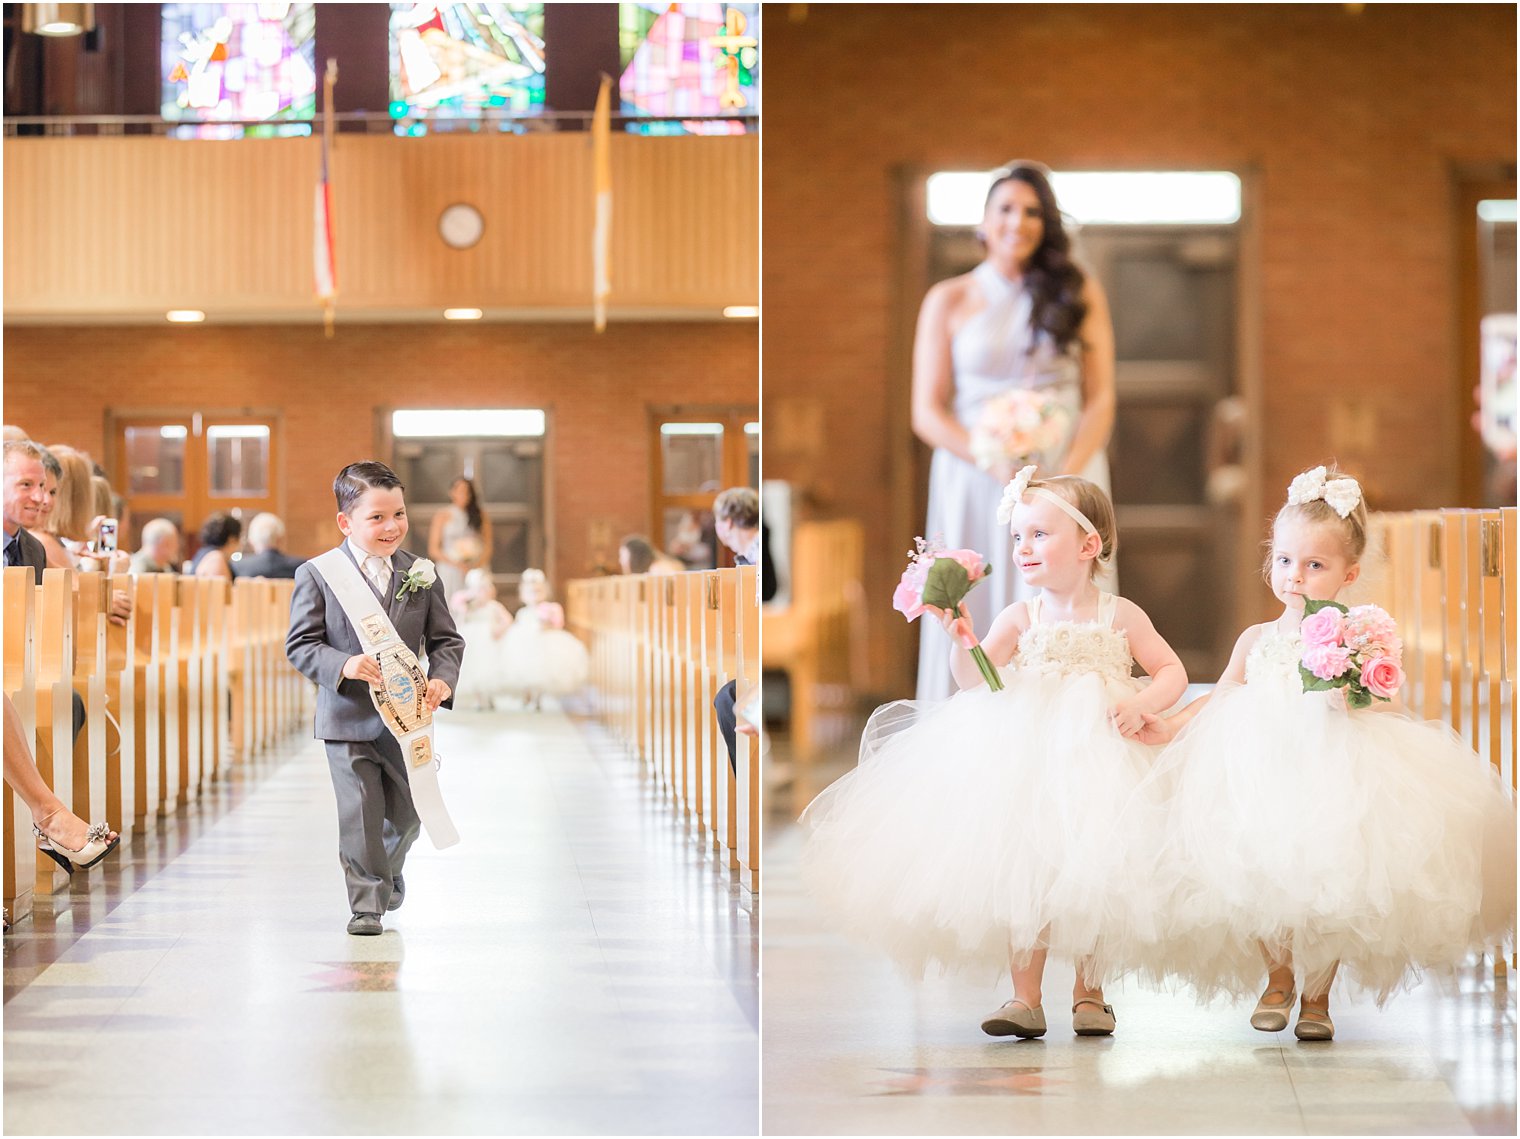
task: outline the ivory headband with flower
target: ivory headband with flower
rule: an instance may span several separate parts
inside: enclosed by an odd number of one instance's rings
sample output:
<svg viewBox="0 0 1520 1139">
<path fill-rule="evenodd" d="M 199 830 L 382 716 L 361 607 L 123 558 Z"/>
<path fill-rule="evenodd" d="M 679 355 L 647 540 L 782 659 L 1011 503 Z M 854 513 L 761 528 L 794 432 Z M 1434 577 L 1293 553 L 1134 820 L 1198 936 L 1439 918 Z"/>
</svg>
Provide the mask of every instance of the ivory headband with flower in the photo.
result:
<svg viewBox="0 0 1520 1139">
<path fill-rule="evenodd" d="M 1010 525 L 1014 508 L 1020 503 L 1026 494 L 1039 495 L 1050 501 L 1075 521 L 1087 533 L 1101 538 L 1096 527 L 1082 512 L 1060 495 L 1044 487 L 1029 487 L 1036 470 L 1036 465 L 1028 465 L 1021 469 L 1005 487 L 997 512 L 997 519 L 1000 524 Z"/>
<path fill-rule="evenodd" d="M 1301 505 L 1322 499 L 1343 519 L 1349 516 L 1362 499 L 1361 488 L 1356 479 L 1347 476 L 1328 478 L 1327 468 L 1322 465 L 1296 476 L 1288 489 L 1288 505 Z"/>
</svg>

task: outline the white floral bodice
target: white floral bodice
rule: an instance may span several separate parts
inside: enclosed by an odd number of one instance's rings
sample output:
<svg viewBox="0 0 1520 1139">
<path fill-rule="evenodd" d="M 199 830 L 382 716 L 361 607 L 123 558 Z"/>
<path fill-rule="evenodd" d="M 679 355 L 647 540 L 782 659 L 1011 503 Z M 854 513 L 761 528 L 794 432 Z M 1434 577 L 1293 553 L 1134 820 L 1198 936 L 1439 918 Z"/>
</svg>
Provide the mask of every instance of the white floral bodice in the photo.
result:
<svg viewBox="0 0 1520 1139">
<path fill-rule="evenodd" d="M 1265 629 L 1250 650 L 1245 663 L 1245 679 L 1248 684 L 1265 683 L 1301 691 L 1302 685 L 1299 667 L 1302 650 L 1301 638 L 1297 629 L 1289 633 L 1283 631 L 1274 623 Z"/>
<path fill-rule="evenodd" d="M 1020 639 L 1014 660 L 1018 668 L 1057 672 L 1063 675 L 1096 673 L 1105 679 L 1127 682 L 1131 679 L 1132 661 L 1126 634 L 1112 626 L 1116 602 L 1114 595 L 1100 594 L 1097 620 L 1090 622 L 1057 621 L 1040 622 L 1040 597 L 1028 601 L 1031 623 Z"/>
</svg>

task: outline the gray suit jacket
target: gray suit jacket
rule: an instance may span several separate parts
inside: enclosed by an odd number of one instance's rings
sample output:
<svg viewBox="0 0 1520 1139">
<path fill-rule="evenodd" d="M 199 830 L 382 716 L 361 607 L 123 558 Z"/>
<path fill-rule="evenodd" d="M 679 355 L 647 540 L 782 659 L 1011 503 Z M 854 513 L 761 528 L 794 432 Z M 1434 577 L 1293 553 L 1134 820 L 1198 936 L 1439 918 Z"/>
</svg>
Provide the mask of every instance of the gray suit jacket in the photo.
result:
<svg viewBox="0 0 1520 1139">
<path fill-rule="evenodd" d="M 309 562 L 296 571 L 286 652 L 294 668 L 319 685 L 314 734 L 318 739 L 358 741 L 375 740 L 388 731 L 370 699 L 367 684 L 341 677 L 347 659 L 364 651 L 358 636 L 329 586 Z M 450 614 L 441 580 L 428 588 L 410 592 L 401 600 L 394 600 L 402 577 L 417 556 L 399 550 L 391 557 L 394 573 L 389 595 L 381 599 L 400 637 L 418 656 L 427 655 L 429 676 L 456 688 L 465 643 Z M 339 548 L 353 561 L 346 542 Z M 452 709 L 452 697 L 442 705 Z"/>
</svg>

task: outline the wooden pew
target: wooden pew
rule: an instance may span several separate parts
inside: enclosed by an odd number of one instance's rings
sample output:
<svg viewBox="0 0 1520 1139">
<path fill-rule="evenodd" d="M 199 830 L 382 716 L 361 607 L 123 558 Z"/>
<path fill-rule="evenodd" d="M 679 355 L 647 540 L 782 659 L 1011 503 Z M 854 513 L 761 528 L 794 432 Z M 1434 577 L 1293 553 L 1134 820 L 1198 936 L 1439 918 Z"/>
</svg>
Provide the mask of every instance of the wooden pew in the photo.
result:
<svg viewBox="0 0 1520 1139">
<path fill-rule="evenodd" d="M 35 757 L 39 773 L 64 803 L 73 804 L 73 636 L 74 572 L 69 570 L 49 569 L 43 571 L 37 608 L 36 731 Z M 50 857 L 36 853 L 36 893 L 47 895 L 66 888 L 69 876 Z"/>
<path fill-rule="evenodd" d="M 37 602 L 34 572 L 31 567 L 6 567 L 4 573 L 3 681 L 5 694 L 16 708 L 23 735 L 32 740 L 36 734 L 36 671 L 35 618 Z M 31 913 L 36 877 L 37 858 L 31 813 L 19 796 L 7 788 L 4 797 L 3 894 L 13 922 Z"/>
<path fill-rule="evenodd" d="M 567 592 L 568 625 L 587 642 L 591 657 L 592 704 L 597 716 L 645 767 L 672 809 L 690 821 L 698 842 L 711 847 L 722 864 L 740 872 L 740 879 L 751 891 L 759 887 L 760 751 L 747 737 L 739 736 L 739 780 L 735 779 L 712 706 L 713 697 L 729 680 L 736 680 L 742 694 L 759 676 L 759 611 L 754 568 L 649 576 L 634 576 L 571 582 Z"/>
<path fill-rule="evenodd" d="M 782 610 L 767 610 L 762 617 L 764 667 L 788 673 L 790 689 L 790 729 L 792 753 L 801 761 L 813 757 L 821 741 L 818 732 L 819 712 L 829 706 L 831 695 L 852 689 L 853 658 L 864 597 L 861 581 L 864 568 L 864 529 L 857 520 L 799 523 L 792 535 L 792 605 Z"/>
</svg>

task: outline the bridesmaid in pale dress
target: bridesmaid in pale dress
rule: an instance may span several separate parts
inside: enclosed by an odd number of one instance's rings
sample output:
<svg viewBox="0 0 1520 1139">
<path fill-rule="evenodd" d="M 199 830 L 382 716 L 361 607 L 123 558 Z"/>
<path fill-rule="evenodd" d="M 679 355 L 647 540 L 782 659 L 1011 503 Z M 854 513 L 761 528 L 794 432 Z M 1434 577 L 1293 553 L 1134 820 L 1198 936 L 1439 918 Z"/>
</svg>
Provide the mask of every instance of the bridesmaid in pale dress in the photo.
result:
<svg viewBox="0 0 1520 1139">
<path fill-rule="evenodd" d="M 1076 473 L 1111 491 L 1105 450 L 1113 427 L 1115 405 L 1113 332 L 1106 298 L 1097 279 L 1076 266 L 1045 167 L 1021 161 L 996 172 L 979 232 L 987 257 L 970 272 L 935 284 L 925 297 L 918 320 L 913 356 L 912 421 L 915 434 L 933 448 L 925 538 L 941 537 L 950 548 L 971 548 L 984 554 L 996 572 L 969 594 L 966 604 L 975 628 L 985 633 L 994 615 L 1029 592 L 1012 561 L 1007 529 L 996 522 L 997 503 L 1014 470 L 1007 463 L 979 470 L 970 450 L 970 432 L 988 399 L 1017 386 L 1044 390 L 1067 408 L 1069 426 L 1064 447 L 1039 459 L 1040 477 Z M 949 665 L 950 639 L 926 627 L 921 642 L 916 696 L 919 700 L 947 698 L 954 688 Z M 1112 593 L 1116 582 L 1110 569 L 1097 582 Z"/>
<path fill-rule="evenodd" d="M 434 561 L 447 598 L 452 598 L 464 588 L 464 580 L 469 571 L 476 568 L 489 568 L 489 555 L 491 548 L 491 523 L 481 509 L 475 486 L 469 478 L 462 476 L 452 482 L 449 493 L 451 504 L 435 514 L 429 533 L 428 556 Z"/>
</svg>

